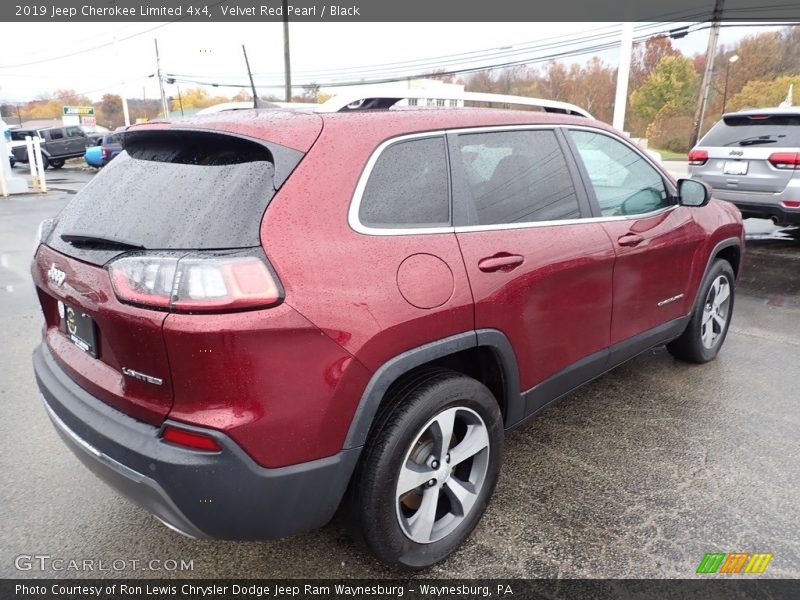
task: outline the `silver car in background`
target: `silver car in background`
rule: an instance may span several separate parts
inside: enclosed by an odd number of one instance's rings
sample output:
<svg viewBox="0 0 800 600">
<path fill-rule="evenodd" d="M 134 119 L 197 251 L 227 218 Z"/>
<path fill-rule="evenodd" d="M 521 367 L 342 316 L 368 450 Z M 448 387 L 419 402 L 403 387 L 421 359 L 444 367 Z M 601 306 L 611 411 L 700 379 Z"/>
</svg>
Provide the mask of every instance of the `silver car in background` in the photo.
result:
<svg viewBox="0 0 800 600">
<path fill-rule="evenodd" d="M 715 197 L 736 204 L 744 217 L 769 218 L 778 226 L 800 224 L 800 107 L 745 110 L 727 114 L 703 137 L 689 154 L 689 176 L 711 185 Z"/>
</svg>

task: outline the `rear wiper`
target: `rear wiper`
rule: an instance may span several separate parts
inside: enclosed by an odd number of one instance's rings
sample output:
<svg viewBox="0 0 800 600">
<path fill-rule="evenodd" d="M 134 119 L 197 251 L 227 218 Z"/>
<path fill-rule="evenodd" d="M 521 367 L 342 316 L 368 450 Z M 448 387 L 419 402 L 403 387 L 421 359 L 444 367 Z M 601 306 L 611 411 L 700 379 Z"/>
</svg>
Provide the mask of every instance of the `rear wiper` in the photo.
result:
<svg viewBox="0 0 800 600">
<path fill-rule="evenodd" d="M 743 140 L 739 142 L 739 146 L 743 146 L 761 144 L 775 143 L 778 141 L 774 139 L 765 139 L 761 138 L 759 139 L 753 139 Z"/>
<path fill-rule="evenodd" d="M 738 144 L 739 146 L 743 146 L 759 144 L 773 143 L 777 142 L 778 138 L 786 137 L 784 135 L 763 135 L 759 136 L 756 136 L 745 138 L 744 139 L 726 144 L 726 146 L 730 146 Z"/>
<path fill-rule="evenodd" d="M 146 249 L 142 245 L 123 240 L 109 238 L 91 234 L 67 232 L 60 235 L 61 239 L 66 242 L 75 245 L 101 246 L 122 249 Z"/>
</svg>

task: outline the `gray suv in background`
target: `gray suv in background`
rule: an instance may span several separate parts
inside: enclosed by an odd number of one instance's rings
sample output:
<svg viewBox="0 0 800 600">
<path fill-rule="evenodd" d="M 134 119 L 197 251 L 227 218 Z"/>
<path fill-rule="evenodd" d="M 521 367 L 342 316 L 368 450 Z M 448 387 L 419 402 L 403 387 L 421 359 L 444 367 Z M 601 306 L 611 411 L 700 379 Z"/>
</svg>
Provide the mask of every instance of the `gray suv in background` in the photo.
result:
<svg viewBox="0 0 800 600">
<path fill-rule="evenodd" d="M 44 168 L 52 167 L 58 169 L 64 166 L 66 160 L 70 158 L 83 157 L 86 148 L 91 142 L 81 127 L 77 126 L 68 126 L 64 127 L 53 127 L 35 130 L 12 130 L 12 152 L 17 162 L 28 163 L 28 156 L 27 147 L 24 142 L 27 135 L 33 137 L 38 135 L 41 139 L 41 148 Z"/>
<path fill-rule="evenodd" d="M 777 225 L 800 224 L 800 107 L 745 110 L 727 114 L 704 136 L 689 154 L 690 176 L 711 185 L 715 197 L 732 203 L 738 207 L 744 217 L 769 218 Z"/>
</svg>

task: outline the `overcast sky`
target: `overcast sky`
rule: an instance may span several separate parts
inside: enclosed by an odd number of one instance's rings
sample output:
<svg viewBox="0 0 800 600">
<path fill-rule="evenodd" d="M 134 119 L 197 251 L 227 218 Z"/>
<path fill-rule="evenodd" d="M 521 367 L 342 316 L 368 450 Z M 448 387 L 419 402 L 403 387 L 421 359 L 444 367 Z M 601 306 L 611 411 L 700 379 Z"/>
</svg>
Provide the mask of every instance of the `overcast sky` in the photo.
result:
<svg viewBox="0 0 800 600">
<path fill-rule="evenodd" d="M 158 97 L 156 78 L 147 78 L 156 68 L 153 38 L 158 38 L 163 71 L 203 80 L 234 83 L 247 82 L 240 46 L 245 43 L 260 94 L 281 93 L 261 86 L 283 81 L 282 24 L 276 23 L 178 23 L 167 24 L 151 23 L 28 23 L 6 26 L 0 39 L 0 100 L 23 101 L 57 89 L 73 89 L 97 101 L 106 92 L 120 93 L 124 89 L 129 97 Z M 621 24 L 609 23 L 292 23 L 290 31 L 293 81 L 297 83 L 351 80 L 354 68 L 435 58 L 442 56 L 491 49 L 500 54 L 514 50 L 517 45 L 548 40 L 552 43 L 590 44 L 586 36 L 613 35 Z M 686 54 L 705 51 L 708 32 L 706 28 L 674 42 Z M 728 44 L 745 35 L 760 31 L 754 27 L 723 27 L 720 41 Z M 639 25 L 640 35 L 673 28 L 676 24 L 656 24 L 646 29 Z M 613 65 L 617 61 L 618 50 L 594 52 Z M 233 95 L 237 88 L 219 89 L 219 95 Z M 369 76 L 381 76 L 386 69 L 377 68 Z M 583 62 L 591 55 L 564 60 Z M 545 55 L 553 50 L 543 50 L 529 55 Z M 424 62 L 425 68 L 437 61 Z"/>
</svg>

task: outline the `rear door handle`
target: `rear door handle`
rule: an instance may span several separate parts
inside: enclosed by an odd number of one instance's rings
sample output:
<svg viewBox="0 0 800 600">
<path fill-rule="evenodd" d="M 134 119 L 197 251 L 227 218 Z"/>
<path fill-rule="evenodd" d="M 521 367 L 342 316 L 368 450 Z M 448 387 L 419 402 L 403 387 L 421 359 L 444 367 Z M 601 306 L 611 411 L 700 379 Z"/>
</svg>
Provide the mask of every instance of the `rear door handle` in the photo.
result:
<svg viewBox="0 0 800 600">
<path fill-rule="evenodd" d="M 629 233 L 618 238 L 618 245 L 626 247 L 631 247 L 636 246 L 641 243 L 644 239 L 643 237 L 637 234 L 633 234 Z"/>
<path fill-rule="evenodd" d="M 524 261 L 524 256 L 501 252 L 492 256 L 481 259 L 478 264 L 478 268 L 484 272 L 507 272 L 511 271 L 522 264 Z"/>
</svg>

